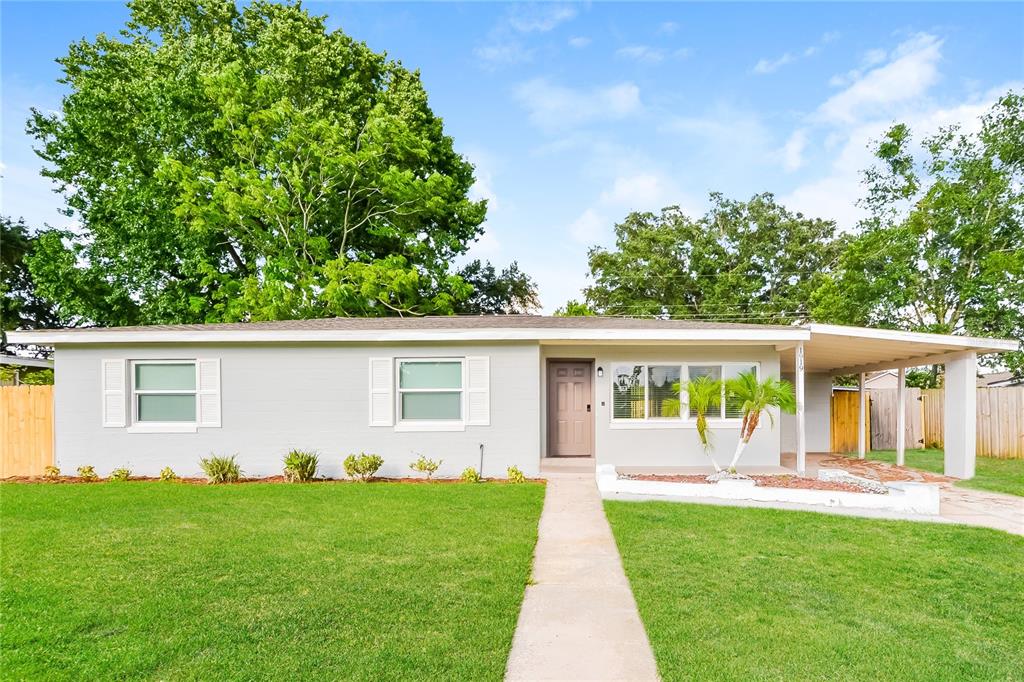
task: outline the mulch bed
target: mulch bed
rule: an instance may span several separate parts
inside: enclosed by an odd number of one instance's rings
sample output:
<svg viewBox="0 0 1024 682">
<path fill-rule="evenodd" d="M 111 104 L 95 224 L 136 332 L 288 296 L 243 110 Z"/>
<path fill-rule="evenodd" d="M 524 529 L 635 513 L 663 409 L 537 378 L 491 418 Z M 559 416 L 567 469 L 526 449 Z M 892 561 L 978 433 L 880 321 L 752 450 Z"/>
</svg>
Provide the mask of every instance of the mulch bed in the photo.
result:
<svg viewBox="0 0 1024 682">
<path fill-rule="evenodd" d="M 835 481 L 824 481 L 792 475 L 757 475 L 751 477 L 757 486 L 764 487 L 805 489 L 866 493 L 871 491 L 855 484 Z M 671 475 L 633 474 L 621 476 L 623 479 L 662 482 L 674 482 L 707 484 L 706 475 Z"/>
</svg>

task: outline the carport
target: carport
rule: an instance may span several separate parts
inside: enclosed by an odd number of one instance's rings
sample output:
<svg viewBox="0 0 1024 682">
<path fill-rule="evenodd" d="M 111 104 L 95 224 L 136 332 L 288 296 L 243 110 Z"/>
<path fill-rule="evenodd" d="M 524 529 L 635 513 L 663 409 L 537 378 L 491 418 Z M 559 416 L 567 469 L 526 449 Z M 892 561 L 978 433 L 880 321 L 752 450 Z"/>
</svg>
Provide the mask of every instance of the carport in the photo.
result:
<svg viewBox="0 0 1024 682">
<path fill-rule="evenodd" d="M 822 406 L 830 405 L 832 378 L 838 375 L 857 375 L 859 379 L 859 456 L 864 459 L 867 445 L 864 436 L 867 408 L 864 387 L 865 373 L 890 369 L 898 370 L 898 403 L 905 406 L 906 390 L 905 371 L 909 367 L 939 364 L 944 365 L 944 474 L 960 478 L 972 478 L 975 472 L 976 440 L 976 384 L 978 355 L 1019 350 L 1019 341 L 886 330 L 812 323 L 803 326 L 811 333 L 808 340 L 778 345 L 783 376 L 792 377 L 797 397 L 797 408 L 793 430 L 798 474 L 805 474 L 809 435 L 820 447 L 821 418 L 828 420 L 829 415 L 820 413 Z M 904 465 L 905 448 L 905 408 L 897 411 L 897 464 Z M 806 407 L 809 403 L 818 410 L 809 432 Z"/>
</svg>

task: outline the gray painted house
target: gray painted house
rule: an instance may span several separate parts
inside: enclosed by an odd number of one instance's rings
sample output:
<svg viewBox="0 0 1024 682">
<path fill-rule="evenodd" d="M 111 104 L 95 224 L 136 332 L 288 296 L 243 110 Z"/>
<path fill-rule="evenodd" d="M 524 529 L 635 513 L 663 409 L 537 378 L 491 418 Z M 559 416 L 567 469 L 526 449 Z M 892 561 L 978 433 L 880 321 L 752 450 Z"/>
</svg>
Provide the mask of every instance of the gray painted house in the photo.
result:
<svg viewBox="0 0 1024 682">
<path fill-rule="evenodd" d="M 703 373 L 724 379 L 746 370 L 794 381 L 798 397 L 797 415 L 762 421 L 741 463 L 776 467 L 784 450 L 796 452 L 800 471 L 806 451 L 829 451 L 830 376 L 939 362 L 947 363 L 947 409 L 956 411 L 946 443 L 963 444 L 947 456 L 947 471 L 966 477 L 974 475 L 973 398 L 976 353 L 1014 350 L 1017 342 L 819 325 L 779 326 L 593 317 L 488 316 L 368 319 L 350 318 L 280 322 L 11 332 L 10 341 L 54 346 L 56 463 L 66 471 L 91 463 L 101 475 L 124 465 L 141 475 L 154 475 L 168 465 L 181 475 L 198 475 L 200 456 L 236 453 L 246 476 L 280 474 L 282 457 L 292 447 L 320 451 L 322 474 L 340 478 L 342 457 L 352 452 L 375 452 L 386 460 L 381 476 L 404 476 L 419 454 L 445 461 L 438 475 L 453 476 L 482 460 L 485 476 L 502 476 L 512 464 L 533 477 L 548 458 L 572 457 L 629 467 L 693 467 L 707 464 L 686 405 L 678 406 L 674 385 Z M 740 426 L 738 408 L 726 401 L 711 421 L 718 453 L 732 453 Z"/>
</svg>

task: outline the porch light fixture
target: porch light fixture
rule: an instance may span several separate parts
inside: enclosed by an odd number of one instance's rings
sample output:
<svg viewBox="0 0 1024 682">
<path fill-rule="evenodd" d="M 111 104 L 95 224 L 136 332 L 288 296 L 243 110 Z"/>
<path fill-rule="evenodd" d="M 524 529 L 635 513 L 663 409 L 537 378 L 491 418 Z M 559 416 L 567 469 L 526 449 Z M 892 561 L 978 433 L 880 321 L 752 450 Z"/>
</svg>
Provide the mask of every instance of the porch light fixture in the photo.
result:
<svg viewBox="0 0 1024 682">
<path fill-rule="evenodd" d="M 598 366 L 597 370 L 597 374 L 598 378 L 602 378 L 604 374 L 603 367 Z"/>
</svg>

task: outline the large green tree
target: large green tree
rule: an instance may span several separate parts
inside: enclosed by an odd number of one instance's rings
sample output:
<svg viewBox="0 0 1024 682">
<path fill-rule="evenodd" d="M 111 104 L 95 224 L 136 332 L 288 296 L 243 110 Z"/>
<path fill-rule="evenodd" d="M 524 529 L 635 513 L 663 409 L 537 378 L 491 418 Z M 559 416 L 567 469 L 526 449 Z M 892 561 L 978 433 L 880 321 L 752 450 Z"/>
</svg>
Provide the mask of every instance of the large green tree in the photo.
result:
<svg viewBox="0 0 1024 682">
<path fill-rule="evenodd" d="M 811 295 L 825 273 L 831 269 L 841 253 L 842 240 L 836 236 L 834 223 L 792 212 L 777 203 L 771 194 L 756 195 L 748 201 L 733 201 L 712 193 L 710 210 L 703 216 L 690 217 L 677 207 L 664 208 L 660 214 L 633 212 L 615 227 L 616 241 L 614 249 L 592 248 L 588 258 L 593 284 L 584 291 L 590 307 L 602 314 L 781 323 L 807 318 Z"/>
<path fill-rule="evenodd" d="M 877 164 L 864 174 L 868 193 L 864 202 L 869 214 L 857 239 L 844 252 L 839 265 L 815 295 L 814 317 L 844 324 L 869 325 L 948 334 L 967 334 L 1024 339 L 1024 97 L 1009 92 L 982 118 L 980 130 L 974 134 L 951 126 L 928 138 L 916 149 L 908 126 L 900 124 L 890 129 L 876 148 Z M 1024 371 L 1024 353 L 1011 353 L 988 361 L 1006 363 L 1018 372 Z"/>
<path fill-rule="evenodd" d="M 474 168 L 458 154 L 429 105 L 419 75 L 373 51 L 296 5 L 258 0 L 239 8 L 233 0 L 132 0 L 130 20 L 120 34 L 75 42 L 60 62 L 69 91 L 58 113 L 34 112 L 27 129 L 41 143 L 37 150 L 82 226 L 75 232 L 51 230 L 41 234 L 29 263 L 40 292 L 80 319 L 103 324 L 253 320 L 340 315 L 447 314 L 471 307 L 475 289 L 451 264 L 480 235 L 486 204 L 468 199 Z"/>
<path fill-rule="evenodd" d="M 34 282 L 25 262 L 36 248 L 36 240 L 22 218 L 16 221 L 4 215 L 0 220 L 0 353 L 8 352 L 6 331 L 16 329 L 32 329 L 58 326 L 65 322 L 54 305 L 38 296 Z"/>
</svg>

